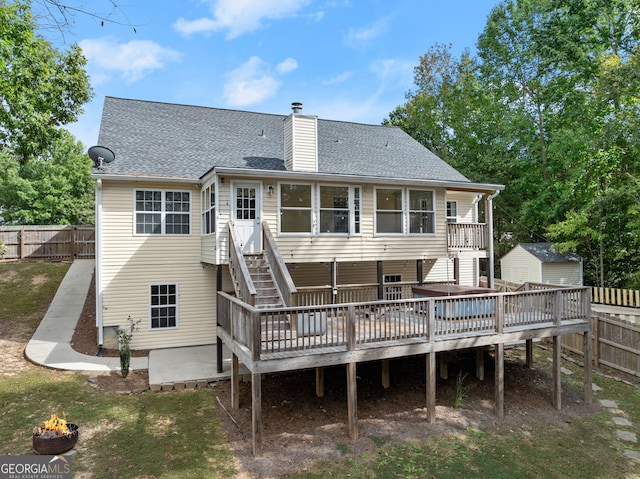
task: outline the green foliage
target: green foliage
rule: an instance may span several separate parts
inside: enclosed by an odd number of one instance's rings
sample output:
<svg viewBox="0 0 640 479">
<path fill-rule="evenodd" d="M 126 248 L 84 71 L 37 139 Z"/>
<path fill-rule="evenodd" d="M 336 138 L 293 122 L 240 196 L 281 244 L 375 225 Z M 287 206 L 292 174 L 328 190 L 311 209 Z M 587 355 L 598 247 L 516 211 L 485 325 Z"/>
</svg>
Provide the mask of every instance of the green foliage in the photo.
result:
<svg viewBox="0 0 640 479">
<path fill-rule="evenodd" d="M 570 248 L 585 257 L 585 276 L 587 283 L 617 287 L 627 286 L 640 276 L 640 261 L 636 254 L 640 232 L 640 161 L 640 20 L 637 0 L 503 0 L 493 9 L 478 40 L 478 54 L 475 58 L 464 52 L 458 60 L 451 55 L 449 46 L 435 45 L 429 49 L 415 69 L 416 91 L 407 93 L 407 102 L 394 110 L 386 122 L 399 126 L 474 181 L 506 184 L 506 190 L 495 200 L 496 253 L 498 257 L 519 242 L 556 240 L 562 248 Z"/>
<path fill-rule="evenodd" d="M 21 163 L 15 161 L 14 155 L 0 151 L 0 209 L 2 213 L 2 221 L 6 224 L 94 224 L 94 186 L 91 178 L 92 162 L 83 151 L 82 144 L 74 140 L 71 134 L 63 130 L 53 142 L 47 159 L 40 157 L 31 157 Z"/>
<path fill-rule="evenodd" d="M 471 389 L 471 384 L 464 384 L 467 377 L 467 372 L 460 371 L 456 378 L 456 392 L 453 403 L 453 407 L 458 408 L 462 407 L 468 396 L 468 394 Z"/>
<path fill-rule="evenodd" d="M 0 259 L 3 259 L 6 254 L 7 254 L 8 250 L 5 244 L 1 239 L 0 241 Z"/>
<path fill-rule="evenodd" d="M 74 122 L 82 111 L 82 107 L 92 96 L 87 73 L 84 69 L 86 61 L 78 46 L 74 45 L 67 51 L 59 51 L 36 32 L 37 28 L 31 14 L 29 4 L 21 1 L 11 2 L 0 0 L 0 98 L 2 105 L 0 109 L 0 145 L 10 150 L 21 163 L 48 151 L 52 143 L 60 134 L 59 126 Z"/>
</svg>

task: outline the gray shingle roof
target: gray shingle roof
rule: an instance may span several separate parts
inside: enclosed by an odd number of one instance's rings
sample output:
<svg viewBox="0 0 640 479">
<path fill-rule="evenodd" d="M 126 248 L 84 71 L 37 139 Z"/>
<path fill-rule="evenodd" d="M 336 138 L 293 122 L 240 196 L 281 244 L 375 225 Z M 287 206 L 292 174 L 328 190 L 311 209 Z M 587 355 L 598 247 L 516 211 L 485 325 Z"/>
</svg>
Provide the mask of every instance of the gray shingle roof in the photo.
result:
<svg viewBox="0 0 640 479">
<path fill-rule="evenodd" d="M 98 143 L 113 150 L 117 159 L 108 165 L 104 173 L 115 175 L 164 177 L 198 179 L 215 167 L 244 168 L 263 170 L 284 170 L 284 115 L 271 114 L 106 97 L 104 105 Z M 318 119 L 318 169 L 319 173 L 460 182 L 471 182 L 461 174 L 398 128 Z"/>
<path fill-rule="evenodd" d="M 533 255 L 541 261 L 546 263 L 561 262 L 579 262 L 583 259 L 575 253 L 571 252 L 561 253 L 554 249 L 551 243 L 543 243 L 520 243 L 520 246 Z"/>
</svg>

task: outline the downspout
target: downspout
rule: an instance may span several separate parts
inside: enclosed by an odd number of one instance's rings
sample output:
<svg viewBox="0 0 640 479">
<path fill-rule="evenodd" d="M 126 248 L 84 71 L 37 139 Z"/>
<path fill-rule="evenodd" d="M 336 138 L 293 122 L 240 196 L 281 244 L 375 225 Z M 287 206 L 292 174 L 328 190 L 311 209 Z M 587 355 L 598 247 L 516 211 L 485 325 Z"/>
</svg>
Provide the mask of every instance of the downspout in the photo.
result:
<svg viewBox="0 0 640 479">
<path fill-rule="evenodd" d="M 95 274 L 96 302 L 96 325 L 98 333 L 98 355 L 101 356 L 105 353 L 103 349 L 104 336 L 102 316 L 103 309 L 102 274 L 102 179 L 98 178 L 96 182 L 96 186 L 95 201 L 96 205 L 95 224 L 95 259 L 96 257 Z"/>
<path fill-rule="evenodd" d="M 492 203 L 494 198 L 495 198 L 500 194 L 500 190 L 496 190 L 486 198 L 486 211 L 485 213 L 488 230 L 487 234 L 488 236 L 488 257 L 487 286 L 490 288 L 494 288 L 494 279 L 495 273 L 493 235 L 493 208 Z"/>
</svg>

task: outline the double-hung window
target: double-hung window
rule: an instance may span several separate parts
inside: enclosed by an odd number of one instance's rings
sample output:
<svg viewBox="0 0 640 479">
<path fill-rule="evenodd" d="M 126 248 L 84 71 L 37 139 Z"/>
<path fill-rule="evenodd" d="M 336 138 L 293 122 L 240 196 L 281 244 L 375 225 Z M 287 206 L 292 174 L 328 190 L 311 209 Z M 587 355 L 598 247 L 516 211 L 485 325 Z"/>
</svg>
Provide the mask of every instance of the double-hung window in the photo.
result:
<svg viewBox="0 0 640 479">
<path fill-rule="evenodd" d="M 435 222 L 434 195 L 433 191 L 425 190 L 409 190 L 409 216 L 410 234 L 431 234 L 435 233 Z"/>
<path fill-rule="evenodd" d="M 215 190 L 214 184 L 212 184 L 203 190 L 201 195 L 202 225 L 202 234 L 205 235 L 215 233 L 216 229 L 216 213 Z"/>
<path fill-rule="evenodd" d="M 430 190 L 417 190 L 397 188 L 375 188 L 375 204 L 376 234 L 390 235 L 397 234 L 406 234 L 415 235 L 435 233 L 435 199 L 434 192 Z"/>
<path fill-rule="evenodd" d="M 446 204 L 446 217 L 447 223 L 457 223 L 457 201 L 447 201 Z"/>
<path fill-rule="evenodd" d="M 190 235 L 190 207 L 191 201 L 189 192 L 156 190 L 135 190 L 135 234 L 152 235 Z"/>
<path fill-rule="evenodd" d="M 403 189 L 391 189 L 379 188 L 375 190 L 376 204 L 376 232 L 383 234 L 403 234 Z"/>
<path fill-rule="evenodd" d="M 152 284 L 150 298 L 150 325 L 151 329 L 160 329 L 173 328 L 177 327 L 177 311 L 178 307 L 177 300 L 177 284 Z"/>
<path fill-rule="evenodd" d="M 303 184 L 280 184 L 280 233 L 304 233 L 311 234 L 313 231 L 313 218 L 312 209 L 313 205 L 312 196 L 312 186 Z"/>
<path fill-rule="evenodd" d="M 349 187 L 345 186 L 326 186 L 320 185 L 320 233 L 349 233 Z"/>
</svg>

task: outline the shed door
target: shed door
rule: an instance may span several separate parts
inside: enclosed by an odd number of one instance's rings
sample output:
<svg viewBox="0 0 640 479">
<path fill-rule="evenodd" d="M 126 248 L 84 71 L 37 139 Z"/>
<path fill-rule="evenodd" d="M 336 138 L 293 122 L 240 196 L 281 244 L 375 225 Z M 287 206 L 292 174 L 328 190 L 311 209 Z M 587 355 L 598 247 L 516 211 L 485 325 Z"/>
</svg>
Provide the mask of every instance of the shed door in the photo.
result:
<svg viewBox="0 0 640 479">
<path fill-rule="evenodd" d="M 234 194 L 234 209 L 233 216 L 236 229 L 243 253 L 259 253 L 261 250 L 261 234 L 260 215 L 261 207 L 260 203 L 261 193 L 261 187 L 260 183 L 235 183 L 233 188 Z"/>
</svg>

